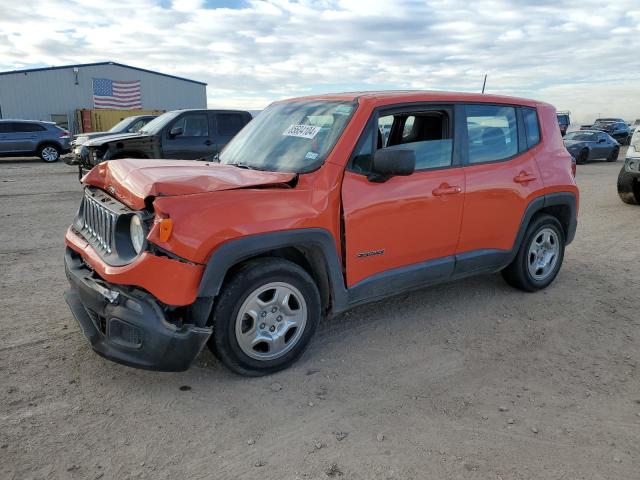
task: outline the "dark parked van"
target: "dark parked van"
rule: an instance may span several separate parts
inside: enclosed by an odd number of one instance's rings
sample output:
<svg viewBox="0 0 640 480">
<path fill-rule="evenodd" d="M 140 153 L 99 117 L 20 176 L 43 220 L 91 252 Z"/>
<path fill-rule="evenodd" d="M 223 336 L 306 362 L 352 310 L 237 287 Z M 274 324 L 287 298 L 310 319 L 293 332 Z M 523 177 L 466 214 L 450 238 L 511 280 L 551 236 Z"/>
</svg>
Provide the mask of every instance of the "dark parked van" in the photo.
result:
<svg viewBox="0 0 640 480">
<path fill-rule="evenodd" d="M 76 155 L 75 161 L 79 164 L 82 172 L 89 170 L 98 163 L 108 160 L 127 158 L 177 159 L 192 160 L 196 159 L 212 160 L 222 149 L 252 118 L 250 112 L 233 110 L 174 110 L 159 116 L 147 124 L 139 132 L 110 135 L 87 141 Z"/>
</svg>

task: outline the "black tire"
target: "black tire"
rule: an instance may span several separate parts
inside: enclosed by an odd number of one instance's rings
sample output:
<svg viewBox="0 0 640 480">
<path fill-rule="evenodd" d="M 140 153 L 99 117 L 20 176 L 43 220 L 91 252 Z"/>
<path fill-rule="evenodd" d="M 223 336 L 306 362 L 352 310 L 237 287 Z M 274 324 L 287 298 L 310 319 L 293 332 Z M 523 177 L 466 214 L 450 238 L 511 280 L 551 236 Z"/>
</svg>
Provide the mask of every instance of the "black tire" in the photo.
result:
<svg viewBox="0 0 640 480">
<path fill-rule="evenodd" d="M 508 284 L 516 288 L 529 292 L 534 292 L 546 287 L 553 282 L 559 271 L 563 261 L 565 245 L 565 238 L 564 231 L 559 221 L 553 216 L 546 214 L 537 214 L 531 221 L 527 229 L 517 254 L 513 261 L 501 272 L 503 277 Z M 540 233 L 545 228 L 552 229 L 556 234 L 558 241 L 558 250 L 556 262 L 554 266 L 544 279 L 537 279 L 533 277 L 528 268 L 529 254 L 529 248 Z"/>
<path fill-rule="evenodd" d="M 61 153 L 61 149 L 57 145 L 53 144 L 42 144 L 38 149 L 37 154 L 40 159 L 48 163 L 52 163 L 58 161 L 60 157 Z"/>
<path fill-rule="evenodd" d="M 615 147 L 607 158 L 607 162 L 616 162 L 618 158 L 619 152 L 619 147 Z"/>
<path fill-rule="evenodd" d="M 640 179 L 625 171 L 624 165 L 619 174 L 617 182 L 617 188 L 620 199 L 625 203 L 635 205 L 640 205 Z"/>
<path fill-rule="evenodd" d="M 576 162 L 578 165 L 582 165 L 587 163 L 588 161 L 589 153 L 588 149 L 585 149 L 581 150 L 576 158 Z"/>
<path fill-rule="evenodd" d="M 246 262 L 225 284 L 213 312 L 213 334 L 207 345 L 220 361 L 231 370 L 241 375 L 250 376 L 259 376 L 271 374 L 289 367 L 305 350 L 314 334 L 321 317 L 321 301 L 317 287 L 311 276 L 295 263 L 280 258 L 262 258 Z M 238 342 L 236 335 L 236 319 L 243 304 L 251 294 L 261 287 L 273 282 L 283 282 L 293 286 L 301 293 L 306 305 L 307 314 L 304 329 L 294 346 L 280 357 L 268 360 L 252 358 L 243 351 Z"/>
</svg>

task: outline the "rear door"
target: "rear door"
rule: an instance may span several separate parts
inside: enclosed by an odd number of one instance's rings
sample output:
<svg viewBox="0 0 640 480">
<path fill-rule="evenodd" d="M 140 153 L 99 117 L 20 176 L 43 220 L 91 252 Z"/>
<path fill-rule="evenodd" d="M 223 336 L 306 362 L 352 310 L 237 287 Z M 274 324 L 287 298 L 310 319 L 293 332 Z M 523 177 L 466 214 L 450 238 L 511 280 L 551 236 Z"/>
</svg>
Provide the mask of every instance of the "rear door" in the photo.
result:
<svg viewBox="0 0 640 480">
<path fill-rule="evenodd" d="M 444 279 L 453 272 L 453 256 L 457 244 L 463 205 L 464 175 L 454 144 L 454 108 L 450 105 L 434 106 L 426 105 L 380 111 L 375 114 L 357 146 L 343 180 L 342 190 L 347 284 L 350 287 L 375 275 L 389 272 L 391 282 L 395 274 L 405 273 L 412 269 L 424 271 L 431 267 L 438 279 Z M 411 176 L 393 177 L 381 184 L 368 180 L 373 152 L 379 149 L 412 149 L 416 155 L 416 170 Z"/>
<path fill-rule="evenodd" d="M 165 128 L 162 140 L 163 158 L 178 159 L 209 159 L 212 157 L 214 150 L 213 134 L 214 126 L 209 117 L 208 112 L 186 112 L 181 115 Z M 171 131 L 178 127 L 182 129 L 182 133 L 178 135 L 171 135 Z"/>
<path fill-rule="evenodd" d="M 215 114 L 216 120 L 216 137 L 215 141 L 216 147 L 216 153 L 219 153 L 224 147 L 244 126 L 248 121 L 242 113 L 238 112 L 227 112 L 223 113 L 221 112 Z"/>
<path fill-rule="evenodd" d="M 38 124 L 26 122 L 12 122 L 12 130 L 8 135 L 11 151 L 24 153 L 31 152 L 35 152 L 37 145 L 40 138 L 46 130 L 45 128 Z"/>
<path fill-rule="evenodd" d="M 504 259 L 500 257 L 512 249 L 525 211 L 529 203 L 543 187 L 541 176 L 535 159 L 536 154 L 541 148 L 540 131 L 536 109 L 507 105 L 470 104 L 463 106 L 467 137 L 464 142 L 466 188 L 460 237 L 457 249 L 458 259 L 455 273 L 462 274 L 490 267 L 486 262 L 494 261 L 498 264 Z"/>
</svg>

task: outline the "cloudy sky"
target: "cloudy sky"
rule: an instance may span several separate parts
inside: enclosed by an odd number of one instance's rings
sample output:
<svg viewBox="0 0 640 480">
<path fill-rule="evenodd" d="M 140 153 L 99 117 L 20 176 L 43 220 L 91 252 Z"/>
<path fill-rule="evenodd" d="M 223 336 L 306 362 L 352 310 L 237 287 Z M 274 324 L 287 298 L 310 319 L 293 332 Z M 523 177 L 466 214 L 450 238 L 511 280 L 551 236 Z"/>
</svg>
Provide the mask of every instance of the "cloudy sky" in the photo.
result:
<svg viewBox="0 0 640 480">
<path fill-rule="evenodd" d="M 0 71 L 34 67 L 111 60 L 208 82 L 208 105 L 260 109 L 274 99 L 322 92 L 382 89 L 423 89 L 480 91 L 484 73 L 488 74 L 487 92 L 538 98 L 553 103 L 559 109 L 571 109 L 574 121 L 585 122 L 597 114 L 640 119 L 640 0 L 593 1 L 403 0 L 111 0 L 102 3 L 91 0 L 0 0 Z"/>
</svg>

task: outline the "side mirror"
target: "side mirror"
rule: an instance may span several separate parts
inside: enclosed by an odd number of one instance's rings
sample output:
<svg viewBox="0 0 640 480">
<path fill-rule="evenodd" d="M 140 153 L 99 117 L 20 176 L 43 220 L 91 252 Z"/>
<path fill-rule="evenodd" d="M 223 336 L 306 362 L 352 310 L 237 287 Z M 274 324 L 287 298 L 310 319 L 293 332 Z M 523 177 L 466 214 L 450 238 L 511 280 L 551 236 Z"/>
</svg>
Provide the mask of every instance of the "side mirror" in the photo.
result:
<svg viewBox="0 0 640 480">
<path fill-rule="evenodd" d="M 394 176 L 407 176 L 412 174 L 415 170 L 415 153 L 413 150 L 391 149 L 379 149 L 374 154 L 372 163 L 371 172 L 368 177 L 369 181 L 380 183 L 384 182 Z"/>
<path fill-rule="evenodd" d="M 169 136 L 171 137 L 175 137 L 179 136 L 183 134 L 183 128 L 178 126 L 177 127 L 173 127 L 170 131 Z"/>
</svg>

